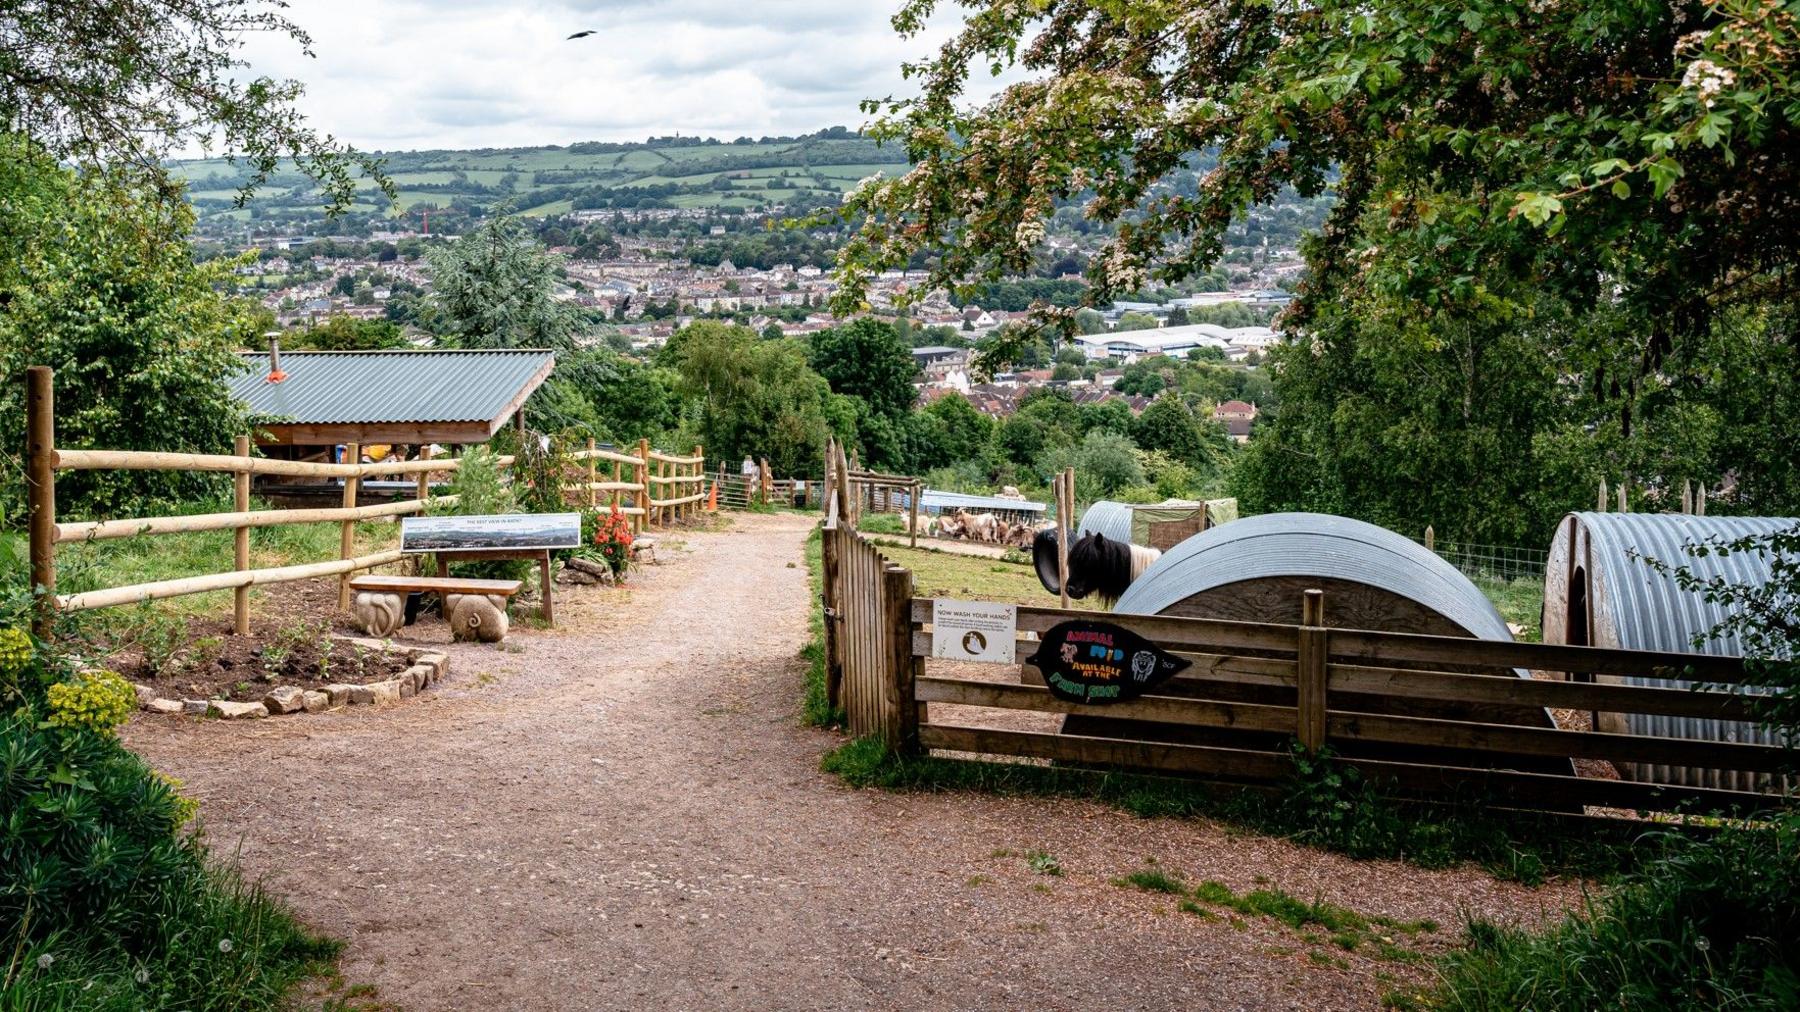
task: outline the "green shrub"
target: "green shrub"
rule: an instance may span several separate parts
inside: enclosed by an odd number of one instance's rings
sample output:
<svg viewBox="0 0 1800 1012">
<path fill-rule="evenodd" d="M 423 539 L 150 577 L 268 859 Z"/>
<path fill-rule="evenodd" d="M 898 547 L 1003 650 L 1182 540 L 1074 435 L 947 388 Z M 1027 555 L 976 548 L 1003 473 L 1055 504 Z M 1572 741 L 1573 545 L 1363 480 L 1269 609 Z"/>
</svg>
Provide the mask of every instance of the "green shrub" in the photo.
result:
<svg viewBox="0 0 1800 1012">
<path fill-rule="evenodd" d="M 0 676 L 10 695 L 0 716 L 0 961 L 0 1009 L 119 1008 L 237 1009 L 275 1007 L 290 984 L 335 954 L 335 943 L 313 936 L 254 888 L 210 864 L 193 826 L 196 804 L 178 792 L 179 783 L 156 772 L 120 743 L 114 731 L 136 707 L 131 685 L 111 671 L 70 671 L 71 659 L 47 654 L 16 629 L 0 628 Z"/>
<path fill-rule="evenodd" d="M 39 940 L 55 932 L 72 930 L 109 936 L 131 951 L 149 946 L 158 934 L 163 896 L 189 888 L 203 863 L 191 837 L 178 832 L 192 810 L 184 806 L 175 791 L 106 731 L 87 726 L 56 727 L 32 704 L 0 719 L 0 811 L 7 813 L 0 825 L 0 938 Z"/>
<path fill-rule="evenodd" d="M 1789 811 L 1767 826 L 1729 828 L 1707 841 L 1664 833 L 1666 854 L 1549 931 L 1534 935 L 1476 920 L 1469 925 L 1470 948 L 1447 957 L 1435 1006 L 1456 1010 L 1565 1009 L 1800 1009 L 1800 906 L 1794 901 L 1800 886 L 1800 816 Z"/>
</svg>

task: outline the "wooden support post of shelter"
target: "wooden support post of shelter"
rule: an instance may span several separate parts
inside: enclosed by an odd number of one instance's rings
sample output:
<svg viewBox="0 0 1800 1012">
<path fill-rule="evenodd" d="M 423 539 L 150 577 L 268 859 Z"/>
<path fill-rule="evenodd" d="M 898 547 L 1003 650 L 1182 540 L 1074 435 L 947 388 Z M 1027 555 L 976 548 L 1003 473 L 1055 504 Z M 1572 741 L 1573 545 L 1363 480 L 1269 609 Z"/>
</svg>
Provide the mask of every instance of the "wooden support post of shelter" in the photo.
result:
<svg viewBox="0 0 1800 1012">
<path fill-rule="evenodd" d="M 249 631 L 249 586 L 234 587 L 234 631 L 236 635 L 247 635 Z M 249 570 L 249 527 L 246 522 L 234 528 L 234 562 L 237 573 Z M 250 505 L 251 474 L 247 466 L 234 475 L 234 509 L 241 514 L 248 513 Z M 250 438 L 248 434 L 241 434 L 236 437 L 234 451 L 237 456 L 248 459 L 250 453 Z"/>
<path fill-rule="evenodd" d="M 355 520 L 344 520 L 340 526 L 340 560 L 354 559 Z M 354 475 L 344 477 L 342 506 L 348 508 L 356 506 L 360 479 Z M 347 571 L 340 575 L 338 607 L 340 611 L 349 609 L 351 595 L 349 584 L 353 574 Z M 343 463 L 355 464 L 360 462 L 361 450 L 360 444 L 353 442 L 345 445 Z"/>
<path fill-rule="evenodd" d="M 428 470 L 420 470 L 417 477 L 416 498 L 422 502 L 430 497 L 430 483 Z M 416 459 L 429 461 L 433 456 L 432 445 L 426 444 L 419 447 Z"/>
<path fill-rule="evenodd" d="M 1297 657 L 1297 736 L 1302 746 L 1311 751 L 1316 751 L 1325 745 L 1328 634 L 1324 626 L 1323 591 L 1314 589 L 1303 592 L 1302 625 L 1298 630 Z"/>
<path fill-rule="evenodd" d="M 1608 484 L 1605 478 L 1601 477 L 1599 481 L 1597 512 L 1606 512 L 1609 507 L 1609 493 Z"/>
<path fill-rule="evenodd" d="M 33 610 L 32 631 L 41 639 L 49 638 L 54 622 L 56 603 L 55 542 L 56 536 L 54 395 L 52 370 L 45 366 L 32 366 L 27 371 L 27 435 L 26 456 L 31 591 L 37 595 Z"/>
<path fill-rule="evenodd" d="M 1425 528 L 1424 541 L 1424 546 L 1427 551 L 1435 552 L 1435 534 L 1433 526 L 1429 525 Z"/>
</svg>

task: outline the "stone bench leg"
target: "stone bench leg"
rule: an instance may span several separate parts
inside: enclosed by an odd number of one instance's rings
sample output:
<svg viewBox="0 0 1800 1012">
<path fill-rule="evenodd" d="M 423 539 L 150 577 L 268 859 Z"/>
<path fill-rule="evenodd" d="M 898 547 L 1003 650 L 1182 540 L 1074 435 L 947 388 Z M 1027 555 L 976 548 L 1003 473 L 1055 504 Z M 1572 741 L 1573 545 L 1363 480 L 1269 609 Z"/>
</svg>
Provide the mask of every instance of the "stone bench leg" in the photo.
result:
<svg viewBox="0 0 1800 1012">
<path fill-rule="evenodd" d="M 506 598 L 499 595 L 445 594 L 444 607 L 455 640 L 477 640 L 483 642 L 499 642 L 504 638 L 510 627 Z"/>
<path fill-rule="evenodd" d="M 404 621 L 404 598 L 401 594 L 363 591 L 357 593 L 354 599 L 352 611 L 361 628 L 370 636 L 385 638 L 391 636 L 400 629 Z"/>
</svg>

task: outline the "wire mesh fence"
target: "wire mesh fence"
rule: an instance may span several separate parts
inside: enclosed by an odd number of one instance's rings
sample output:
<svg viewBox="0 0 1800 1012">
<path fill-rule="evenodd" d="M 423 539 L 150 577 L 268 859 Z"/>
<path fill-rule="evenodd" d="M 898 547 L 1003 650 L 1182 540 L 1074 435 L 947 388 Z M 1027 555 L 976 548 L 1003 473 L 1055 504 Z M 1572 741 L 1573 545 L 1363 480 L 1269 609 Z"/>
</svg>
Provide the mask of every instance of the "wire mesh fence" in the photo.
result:
<svg viewBox="0 0 1800 1012">
<path fill-rule="evenodd" d="M 1476 544 L 1438 540 L 1431 547 L 1433 551 L 1471 579 L 1513 581 L 1524 579 L 1537 581 L 1542 580 L 1547 563 L 1548 551 L 1539 549 Z M 1417 542 L 1424 544 L 1424 540 L 1414 538 Z"/>
</svg>

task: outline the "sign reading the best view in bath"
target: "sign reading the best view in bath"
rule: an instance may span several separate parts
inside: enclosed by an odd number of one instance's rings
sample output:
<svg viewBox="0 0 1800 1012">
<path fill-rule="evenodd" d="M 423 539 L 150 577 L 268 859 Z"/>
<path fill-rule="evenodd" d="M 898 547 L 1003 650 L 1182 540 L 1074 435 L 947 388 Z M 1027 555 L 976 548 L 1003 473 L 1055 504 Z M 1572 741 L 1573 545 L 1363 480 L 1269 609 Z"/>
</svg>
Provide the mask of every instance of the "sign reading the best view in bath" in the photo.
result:
<svg viewBox="0 0 1800 1012">
<path fill-rule="evenodd" d="M 1017 606 L 990 602 L 935 599 L 933 610 L 933 657 L 953 660 L 998 663 L 1015 663 L 1015 642 L 1017 635 Z"/>
<path fill-rule="evenodd" d="M 1086 620 L 1060 622 L 1044 634 L 1042 644 L 1029 661 L 1040 669 L 1053 696 L 1076 703 L 1107 704 L 1134 698 L 1174 676 L 1191 663 L 1166 652 L 1130 630 L 1108 623 Z"/>
<path fill-rule="evenodd" d="M 401 551 L 410 553 L 444 551 L 516 551 L 575 548 L 581 546 L 580 515 L 576 513 L 420 517 L 402 518 Z"/>
</svg>

